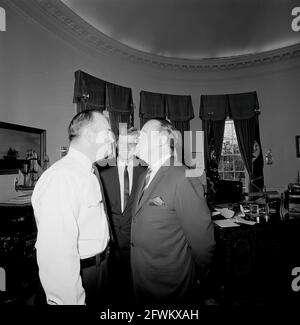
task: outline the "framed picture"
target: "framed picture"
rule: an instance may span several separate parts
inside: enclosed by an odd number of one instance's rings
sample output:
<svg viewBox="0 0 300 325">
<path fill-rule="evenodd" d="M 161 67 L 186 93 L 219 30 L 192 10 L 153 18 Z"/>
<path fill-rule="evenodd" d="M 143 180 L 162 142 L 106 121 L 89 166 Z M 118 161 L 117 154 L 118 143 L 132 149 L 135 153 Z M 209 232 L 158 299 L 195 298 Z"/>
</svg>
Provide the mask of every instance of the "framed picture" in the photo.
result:
<svg viewBox="0 0 300 325">
<path fill-rule="evenodd" d="M 300 135 L 298 136 L 296 136 L 296 156 L 300 158 Z"/>
<path fill-rule="evenodd" d="M 44 162 L 46 153 L 46 130 L 24 126 L 10 123 L 0 122 L 0 174 L 14 174 L 18 169 L 22 169 L 27 156 L 28 151 L 36 151 L 39 165 L 42 166 Z"/>
</svg>

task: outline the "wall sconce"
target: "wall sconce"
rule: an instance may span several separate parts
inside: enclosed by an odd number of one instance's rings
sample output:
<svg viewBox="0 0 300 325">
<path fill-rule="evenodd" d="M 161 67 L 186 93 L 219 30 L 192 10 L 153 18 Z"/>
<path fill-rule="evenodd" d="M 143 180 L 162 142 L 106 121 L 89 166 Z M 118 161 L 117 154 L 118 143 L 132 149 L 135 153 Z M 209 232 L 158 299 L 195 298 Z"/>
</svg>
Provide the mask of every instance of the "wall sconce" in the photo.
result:
<svg viewBox="0 0 300 325">
<path fill-rule="evenodd" d="M 269 149 L 265 154 L 265 159 L 266 165 L 272 165 L 273 163 L 273 155 L 271 149 Z"/>
</svg>

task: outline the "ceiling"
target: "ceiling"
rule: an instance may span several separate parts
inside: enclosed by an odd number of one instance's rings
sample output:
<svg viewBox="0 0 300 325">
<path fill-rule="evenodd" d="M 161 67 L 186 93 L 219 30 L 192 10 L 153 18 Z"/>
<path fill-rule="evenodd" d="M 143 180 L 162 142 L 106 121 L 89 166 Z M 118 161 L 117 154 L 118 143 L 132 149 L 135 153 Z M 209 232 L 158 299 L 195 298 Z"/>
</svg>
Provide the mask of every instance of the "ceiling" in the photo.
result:
<svg viewBox="0 0 300 325">
<path fill-rule="evenodd" d="M 65 4 L 75 13 L 91 25 L 106 35 L 132 48 L 148 53 L 166 57 L 190 59 L 206 59 L 226 57 L 265 52 L 300 43 L 300 32 L 293 32 L 291 28 L 292 17 L 291 12 L 294 7 L 299 6 L 299 1 L 295 0 L 60 0 Z"/>
</svg>

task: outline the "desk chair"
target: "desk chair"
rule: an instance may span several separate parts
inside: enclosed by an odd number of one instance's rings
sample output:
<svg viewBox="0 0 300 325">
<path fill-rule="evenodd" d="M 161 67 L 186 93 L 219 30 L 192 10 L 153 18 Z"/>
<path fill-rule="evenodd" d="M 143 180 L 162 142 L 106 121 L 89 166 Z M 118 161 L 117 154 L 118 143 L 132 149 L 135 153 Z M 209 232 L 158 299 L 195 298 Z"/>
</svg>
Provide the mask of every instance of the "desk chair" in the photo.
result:
<svg viewBox="0 0 300 325">
<path fill-rule="evenodd" d="M 214 200 L 214 205 L 221 204 L 240 203 L 243 199 L 243 185 L 241 181 L 221 180 L 219 180 L 216 187 L 216 192 Z"/>
</svg>

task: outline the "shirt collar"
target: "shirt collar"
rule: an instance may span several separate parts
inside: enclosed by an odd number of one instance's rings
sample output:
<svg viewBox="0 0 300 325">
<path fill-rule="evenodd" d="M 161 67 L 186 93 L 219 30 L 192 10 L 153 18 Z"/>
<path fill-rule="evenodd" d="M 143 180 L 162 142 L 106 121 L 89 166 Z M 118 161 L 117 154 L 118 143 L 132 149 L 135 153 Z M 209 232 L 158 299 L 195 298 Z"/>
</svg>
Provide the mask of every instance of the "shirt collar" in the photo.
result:
<svg viewBox="0 0 300 325">
<path fill-rule="evenodd" d="M 84 168 L 85 169 L 90 172 L 93 172 L 92 163 L 90 159 L 84 154 L 80 151 L 70 146 L 68 152 L 67 156 L 71 157 L 81 164 Z"/>
<path fill-rule="evenodd" d="M 163 157 L 157 161 L 151 166 L 150 166 L 147 168 L 151 169 L 151 173 L 155 173 L 166 161 L 170 159 L 171 155 L 169 154 L 167 154 L 167 155 Z"/>
<path fill-rule="evenodd" d="M 117 159 L 117 165 L 120 166 L 125 167 L 126 165 L 129 166 L 133 166 L 133 159 L 129 160 L 127 164 L 126 163 L 126 162 L 118 158 Z"/>
</svg>

